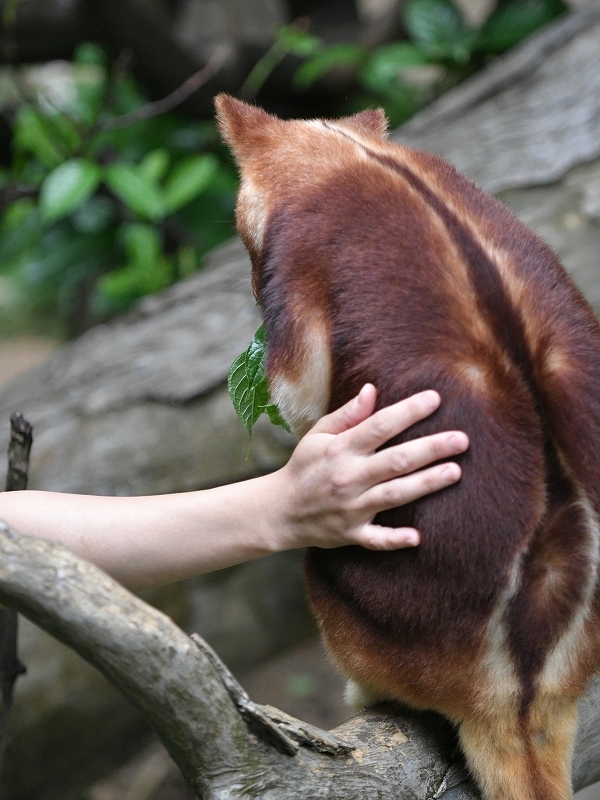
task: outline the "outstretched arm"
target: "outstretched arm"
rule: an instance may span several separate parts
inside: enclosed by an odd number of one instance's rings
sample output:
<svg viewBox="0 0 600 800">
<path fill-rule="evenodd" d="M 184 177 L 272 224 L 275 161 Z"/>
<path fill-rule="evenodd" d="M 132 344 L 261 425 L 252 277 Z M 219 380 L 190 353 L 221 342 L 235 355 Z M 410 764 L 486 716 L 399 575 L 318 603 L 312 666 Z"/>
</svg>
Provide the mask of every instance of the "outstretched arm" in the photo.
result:
<svg viewBox="0 0 600 800">
<path fill-rule="evenodd" d="M 441 433 L 375 452 L 380 445 L 434 411 L 441 401 L 436 392 L 426 392 L 373 414 L 376 391 L 368 384 L 354 400 L 323 419 L 301 440 L 287 465 L 278 471 L 255 479 L 203 491 L 143 497 L 105 497 L 31 491 L 0 494 L 0 517 L 23 533 L 58 540 L 134 590 L 155 586 L 240 563 L 274 552 L 314 545 L 327 548 L 353 543 L 381 550 L 418 545 L 418 532 L 413 529 L 388 529 L 370 524 L 376 512 L 408 502 L 456 482 L 460 476 L 458 464 L 446 463 L 423 469 L 433 461 L 463 452 L 468 446 L 467 436 L 459 432 Z"/>
</svg>

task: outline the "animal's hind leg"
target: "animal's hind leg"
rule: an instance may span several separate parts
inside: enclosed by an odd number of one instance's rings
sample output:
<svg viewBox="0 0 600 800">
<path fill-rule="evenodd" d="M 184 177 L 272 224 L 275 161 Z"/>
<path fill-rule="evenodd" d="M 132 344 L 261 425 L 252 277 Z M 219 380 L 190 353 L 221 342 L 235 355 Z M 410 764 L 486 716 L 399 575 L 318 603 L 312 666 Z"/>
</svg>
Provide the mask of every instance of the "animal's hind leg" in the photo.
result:
<svg viewBox="0 0 600 800">
<path fill-rule="evenodd" d="M 577 719 L 576 704 L 573 700 L 536 698 L 524 720 L 519 718 L 517 714 L 479 715 L 464 719 L 460 726 L 460 739 L 469 766 L 481 789 L 485 800 L 568 800 L 572 799 L 571 778 L 571 759 Z"/>
</svg>

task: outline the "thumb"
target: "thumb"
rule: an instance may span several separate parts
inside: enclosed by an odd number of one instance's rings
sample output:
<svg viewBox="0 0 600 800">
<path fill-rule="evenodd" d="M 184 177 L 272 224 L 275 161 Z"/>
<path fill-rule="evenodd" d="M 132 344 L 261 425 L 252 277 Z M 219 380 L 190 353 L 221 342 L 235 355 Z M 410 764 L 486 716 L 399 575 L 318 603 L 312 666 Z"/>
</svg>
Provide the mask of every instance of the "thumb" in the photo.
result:
<svg viewBox="0 0 600 800">
<path fill-rule="evenodd" d="M 332 413 L 321 418 L 311 430 L 310 433 L 339 434 L 354 427 L 369 417 L 374 411 L 376 399 L 376 388 L 371 384 L 365 384 L 357 396 Z"/>
</svg>

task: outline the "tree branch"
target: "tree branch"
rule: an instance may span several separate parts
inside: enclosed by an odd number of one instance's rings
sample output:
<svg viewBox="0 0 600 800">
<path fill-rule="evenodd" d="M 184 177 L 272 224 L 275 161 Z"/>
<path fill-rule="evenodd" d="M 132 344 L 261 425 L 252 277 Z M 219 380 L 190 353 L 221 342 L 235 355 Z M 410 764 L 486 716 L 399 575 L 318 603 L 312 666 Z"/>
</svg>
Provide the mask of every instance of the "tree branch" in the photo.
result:
<svg viewBox="0 0 600 800">
<path fill-rule="evenodd" d="M 176 89 L 164 98 L 147 104 L 127 114 L 102 120 L 98 125 L 99 131 L 108 131 L 128 127 L 139 122 L 165 113 L 172 110 L 183 103 L 196 91 L 210 80 L 219 70 L 231 53 L 231 48 L 224 45 L 218 47 L 213 55 L 204 67 L 192 75 Z"/>
<path fill-rule="evenodd" d="M 1 693 L 0 716 L 0 769 L 2 764 L 6 742 L 6 728 L 12 702 L 12 696 L 15 682 L 19 675 L 25 673 L 25 667 L 18 658 L 17 651 L 18 629 L 18 615 L 14 609 L 0 608 L 0 683 Z M 10 416 L 11 430 L 8 451 L 8 465 L 6 481 L 6 491 L 26 490 L 28 479 L 29 457 L 32 443 L 32 426 L 18 411 Z"/>
<path fill-rule="evenodd" d="M 227 797 L 232 799 L 267 794 L 274 799 L 338 800 L 375 796 L 382 800 L 428 800 L 433 797 L 448 800 L 474 800 L 479 796 L 467 779 L 450 725 L 435 714 L 396 712 L 382 707 L 361 715 L 337 729 L 336 737 L 353 745 L 352 752 L 333 757 L 303 746 L 289 756 L 257 737 L 243 719 L 222 678 L 205 651 L 160 612 L 144 603 L 94 566 L 77 557 L 60 544 L 21 536 L 4 525 L 0 526 L 0 600 L 9 603 L 99 668 L 141 711 L 156 730 L 197 795 L 205 800 Z M 591 763 L 590 753 L 597 754 L 600 735 L 600 682 L 593 686 L 583 704 L 582 747 L 575 764 L 576 787 L 600 778 L 600 764 Z M 271 719 L 284 719 L 286 715 L 269 708 Z"/>
</svg>

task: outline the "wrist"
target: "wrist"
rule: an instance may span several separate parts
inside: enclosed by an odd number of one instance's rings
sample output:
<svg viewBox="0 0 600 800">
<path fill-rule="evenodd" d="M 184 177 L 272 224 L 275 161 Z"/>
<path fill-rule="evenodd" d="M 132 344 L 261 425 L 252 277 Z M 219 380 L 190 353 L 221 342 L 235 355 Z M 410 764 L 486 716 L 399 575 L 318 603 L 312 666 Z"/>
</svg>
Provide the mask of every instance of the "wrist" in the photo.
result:
<svg viewBox="0 0 600 800">
<path fill-rule="evenodd" d="M 304 547 L 305 543 L 301 539 L 301 533 L 297 520 L 297 516 L 294 512 L 295 503 L 294 499 L 295 493 L 294 481 L 290 478 L 288 465 L 258 479 L 265 482 L 261 492 L 263 499 L 263 509 L 261 531 L 261 535 L 264 547 L 271 554 Z"/>
</svg>

